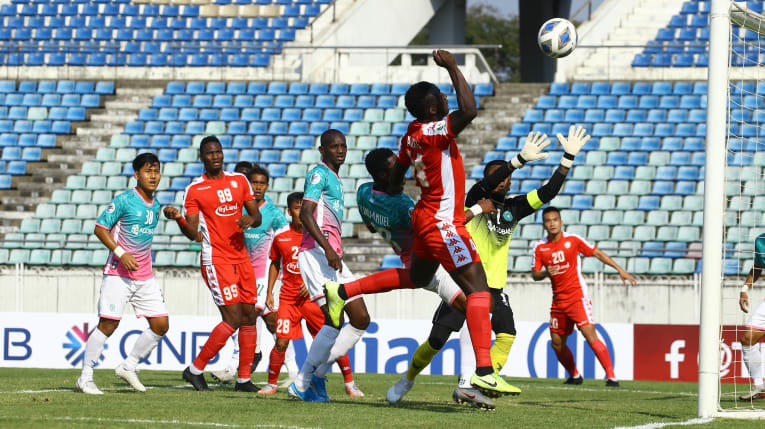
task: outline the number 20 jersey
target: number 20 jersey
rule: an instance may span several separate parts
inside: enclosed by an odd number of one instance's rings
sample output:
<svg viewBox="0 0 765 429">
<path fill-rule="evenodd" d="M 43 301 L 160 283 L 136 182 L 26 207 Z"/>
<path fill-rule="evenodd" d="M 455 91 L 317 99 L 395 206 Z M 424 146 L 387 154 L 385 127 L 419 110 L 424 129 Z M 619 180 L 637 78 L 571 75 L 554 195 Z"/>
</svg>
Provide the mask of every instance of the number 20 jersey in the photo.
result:
<svg viewBox="0 0 765 429">
<path fill-rule="evenodd" d="M 556 269 L 556 274 L 550 275 L 553 291 L 553 302 L 576 300 L 589 296 L 585 279 L 582 274 L 581 267 L 580 253 L 586 256 L 590 256 L 595 252 L 596 247 L 577 234 L 562 232 L 561 237 L 558 241 L 550 242 L 546 236 L 537 242 L 534 249 L 533 271 L 540 271 L 544 265 L 549 272 L 551 268 Z"/>
</svg>

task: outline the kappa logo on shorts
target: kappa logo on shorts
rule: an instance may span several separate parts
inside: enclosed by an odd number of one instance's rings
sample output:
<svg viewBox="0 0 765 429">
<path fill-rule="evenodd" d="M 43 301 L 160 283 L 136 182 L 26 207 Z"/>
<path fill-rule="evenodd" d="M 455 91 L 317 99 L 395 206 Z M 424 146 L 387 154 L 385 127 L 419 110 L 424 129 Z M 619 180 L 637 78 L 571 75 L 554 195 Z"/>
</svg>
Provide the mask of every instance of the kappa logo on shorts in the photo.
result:
<svg viewBox="0 0 765 429">
<path fill-rule="evenodd" d="M 82 329 L 75 325 L 66 333 L 67 341 L 61 345 L 66 353 L 65 357 L 72 367 L 80 367 L 84 359 L 86 342 L 92 332 L 89 328 L 89 323 L 85 322 L 82 326 Z M 105 358 L 103 351 L 98 360 L 102 362 Z M 108 344 L 104 344 L 104 350 L 108 349 Z"/>
</svg>

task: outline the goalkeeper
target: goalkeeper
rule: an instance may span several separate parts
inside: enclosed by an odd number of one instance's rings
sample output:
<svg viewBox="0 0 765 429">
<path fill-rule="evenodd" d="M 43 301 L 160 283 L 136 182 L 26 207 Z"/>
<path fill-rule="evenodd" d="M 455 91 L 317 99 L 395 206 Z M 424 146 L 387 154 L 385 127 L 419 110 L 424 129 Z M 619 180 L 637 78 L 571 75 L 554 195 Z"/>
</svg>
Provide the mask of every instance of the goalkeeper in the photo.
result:
<svg viewBox="0 0 765 429">
<path fill-rule="evenodd" d="M 762 353 L 758 343 L 765 334 L 765 301 L 760 303 L 745 325 L 746 329 L 741 338 L 743 359 L 754 385 L 753 389 L 748 393 L 738 398 L 743 401 L 749 401 L 765 397 L 765 384 L 763 384 Z M 754 264 L 747 277 L 740 293 L 739 305 L 742 311 L 749 313 L 749 303 L 748 290 L 759 278 L 765 265 L 765 234 L 760 234 L 755 241 L 755 247 Z"/>
<path fill-rule="evenodd" d="M 474 185 L 466 195 L 466 206 L 471 207 L 483 198 L 489 198 L 497 209 L 494 213 L 480 213 L 476 207 L 475 216 L 465 225 L 476 244 L 480 258 L 485 270 L 492 299 L 492 329 L 497 337 L 490 353 L 493 367 L 498 372 L 505 364 L 516 334 L 513 315 L 508 297 L 503 291 L 507 281 L 508 251 L 513 232 L 520 220 L 531 214 L 554 198 L 558 194 L 573 163 L 574 158 L 590 138 L 584 128 L 571 126 L 567 138 L 558 133 L 557 137 L 565 152 L 560 164 L 546 184 L 524 195 L 508 196 L 512 171 L 523 167 L 528 162 L 545 159 L 549 155 L 541 152 L 550 144 L 547 135 L 530 132 L 520 153 L 509 162 L 498 160 L 491 161 L 485 166 L 483 178 Z M 440 305 L 436 312 L 430 337 L 416 350 L 407 373 L 387 392 L 387 400 L 392 403 L 398 402 L 414 384 L 414 378 L 430 361 L 443 346 L 453 331 L 460 331 L 465 321 L 464 314 L 453 310 L 447 305 Z M 460 334 L 462 365 L 460 381 L 453 394 L 454 401 L 476 403 L 465 398 L 476 393 L 470 391 L 469 376 L 475 363 L 469 359 L 470 340 L 467 331 Z M 493 408 L 493 403 L 487 399 L 485 408 Z M 515 394 L 520 393 L 520 389 L 515 388 Z"/>
</svg>

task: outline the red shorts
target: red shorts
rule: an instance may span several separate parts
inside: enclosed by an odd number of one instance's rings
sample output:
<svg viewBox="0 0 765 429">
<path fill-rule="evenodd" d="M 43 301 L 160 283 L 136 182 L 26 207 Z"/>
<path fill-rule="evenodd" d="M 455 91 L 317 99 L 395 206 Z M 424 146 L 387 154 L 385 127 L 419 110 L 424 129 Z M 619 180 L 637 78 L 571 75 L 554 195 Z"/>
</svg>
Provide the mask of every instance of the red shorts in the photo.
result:
<svg viewBox="0 0 765 429">
<path fill-rule="evenodd" d="M 241 302 L 248 304 L 255 304 L 257 301 L 257 288 L 253 268 L 249 261 L 237 264 L 220 264 L 202 265 L 202 276 L 210 291 L 217 306 L 225 306 Z"/>
<path fill-rule="evenodd" d="M 303 338 L 301 321 L 305 319 L 310 333 L 313 337 L 319 331 L 324 323 L 324 316 L 319 306 L 315 302 L 305 299 L 294 303 L 287 303 L 281 302 L 277 314 L 277 318 L 276 337 L 294 340 Z"/>
<path fill-rule="evenodd" d="M 414 254 L 423 259 L 436 260 L 449 272 L 474 262 L 480 262 L 480 258 L 471 236 L 463 225 L 455 225 L 448 222 L 429 219 L 418 222 L 413 220 L 414 239 L 413 249 Z"/>
<path fill-rule="evenodd" d="M 563 302 L 559 302 L 553 301 L 550 314 L 550 330 L 555 333 L 566 336 L 572 333 L 574 324 L 580 329 L 584 326 L 594 324 L 594 320 L 592 312 L 592 304 L 590 298 L 584 297 L 582 299 Z"/>
</svg>

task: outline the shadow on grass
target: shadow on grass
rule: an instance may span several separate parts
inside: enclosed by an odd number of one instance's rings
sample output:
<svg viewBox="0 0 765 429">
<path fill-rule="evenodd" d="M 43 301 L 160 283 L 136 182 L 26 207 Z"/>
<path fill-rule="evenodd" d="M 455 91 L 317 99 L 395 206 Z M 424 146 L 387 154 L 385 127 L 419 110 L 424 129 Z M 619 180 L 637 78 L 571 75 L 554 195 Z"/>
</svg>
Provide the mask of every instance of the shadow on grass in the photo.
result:
<svg viewBox="0 0 765 429">
<path fill-rule="evenodd" d="M 569 400 L 557 400 L 553 402 L 531 401 L 521 401 L 516 404 L 542 408 L 553 408 L 588 412 L 592 412 L 594 409 L 586 404 L 601 403 L 609 403 L 609 401 L 601 399 L 593 400 L 578 400 L 573 399 Z M 656 418 L 673 419 L 679 418 L 677 415 L 671 415 L 656 413 L 631 410 L 620 410 L 620 413 L 625 414 L 631 414 Z M 668 396 L 667 400 L 676 400 L 676 397 L 669 398 Z"/>
</svg>

